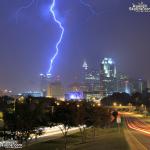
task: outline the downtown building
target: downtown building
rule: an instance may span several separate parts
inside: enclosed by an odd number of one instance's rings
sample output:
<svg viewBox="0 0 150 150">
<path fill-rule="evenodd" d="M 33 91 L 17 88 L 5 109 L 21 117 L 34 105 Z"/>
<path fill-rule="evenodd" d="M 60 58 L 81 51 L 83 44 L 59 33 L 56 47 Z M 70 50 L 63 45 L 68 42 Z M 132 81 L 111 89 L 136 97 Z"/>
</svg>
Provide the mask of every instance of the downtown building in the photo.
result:
<svg viewBox="0 0 150 150">
<path fill-rule="evenodd" d="M 80 100 L 78 101 L 85 99 L 83 100 L 91 101 L 95 100 L 95 102 L 100 102 L 100 75 L 99 70 L 89 68 L 86 61 L 84 61 L 82 65 L 82 67 L 81 80 L 77 82 L 77 81 L 70 84 L 67 90 L 66 89 L 65 98 L 67 100 Z"/>
<path fill-rule="evenodd" d="M 66 99 L 75 100 L 79 100 L 86 99 L 88 101 L 94 100 L 96 101 L 100 101 L 100 75 L 99 70 L 89 68 L 87 63 L 85 60 L 82 65 L 81 81 L 79 82 L 74 82 L 70 84 L 65 95 Z"/>
<path fill-rule="evenodd" d="M 100 100 L 100 71 L 96 69 L 93 69 L 89 68 L 86 61 L 85 60 L 82 66 L 82 71 L 83 69 L 82 76 L 82 85 L 81 83 L 80 89 L 83 91 L 85 99 L 90 100 Z"/>
<path fill-rule="evenodd" d="M 130 94 L 137 92 L 142 93 L 143 93 L 143 91 L 147 89 L 147 81 L 143 79 L 139 78 L 139 79 L 132 78 L 128 76 L 125 74 L 121 73 L 117 73 L 117 92 L 121 92 L 120 93 L 124 92 Z"/>
<path fill-rule="evenodd" d="M 100 68 L 100 92 L 101 98 L 112 94 L 117 91 L 117 75 L 115 62 L 110 58 L 105 58 L 101 61 Z"/>
<path fill-rule="evenodd" d="M 116 69 L 116 65 L 115 61 L 111 58 L 105 58 L 100 62 L 100 66 L 99 69 L 90 69 L 86 61 L 84 61 L 82 66 L 82 70 L 81 77 L 82 75 L 81 82 L 73 82 L 73 83 L 69 85 L 69 87 L 66 91 L 67 98 L 68 97 L 70 97 L 70 99 L 76 99 L 74 100 L 80 99 L 78 100 L 85 99 L 88 101 L 97 101 L 97 102 L 104 97 L 111 95 L 114 93 L 118 92 L 121 93 L 126 93 L 131 94 L 137 92 L 138 92 L 142 93 L 147 87 L 147 82 L 143 79 L 137 79 L 131 78 L 127 75 L 124 73 L 120 72 Z"/>
<path fill-rule="evenodd" d="M 101 97 L 104 97 L 112 94 L 116 92 L 122 93 L 126 93 L 131 94 L 137 92 L 138 92 L 142 93 L 147 87 L 147 81 L 143 79 L 137 79 L 131 78 L 127 75 L 116 70 L 116 65 L 112 58 L 104 58 L 101 63 L 100 66 L 100 93 Z"/>
<path fill-rule="evenodd" d="M 41 85 L 41 92 L 42 92 L 44 97 L 51 97 L 56 98 L 60 100 L 64 100 L 64 89 L 60 79 L 60 76 L 52 77 L 52 76 L 48 74 L 44 75 L 46 74 L 42 74 L 40 75 Z"/>
<path fill-rule="evenodd" d="M 140 92 L 138 93 L 143 93 L 147 88 L 148 87 L 147 82 L 146 80 L 140 78 L 138 79 L 130 79 L 129 81 L 131 84 L 131 93 Z"/>
<path fill-rule="evenodd" d="M 128 76 L 126 74 L 119 72 L 117 72 L 117 76 L 116 80 L 117 78 L 116 82 L 117 88 L 117 92 L 123 93 L 124 92 L 130 94 L 131 92 L 131 90 L 132 86 Z"/>
<path fill-rule="evenodd" d="M 52 79 L 50 74 L 40 74 L 40 89 L 43 94 L 44 97 L 46 97 L 48 92 L 48 87 L 52 80 Z"/>
</svg>

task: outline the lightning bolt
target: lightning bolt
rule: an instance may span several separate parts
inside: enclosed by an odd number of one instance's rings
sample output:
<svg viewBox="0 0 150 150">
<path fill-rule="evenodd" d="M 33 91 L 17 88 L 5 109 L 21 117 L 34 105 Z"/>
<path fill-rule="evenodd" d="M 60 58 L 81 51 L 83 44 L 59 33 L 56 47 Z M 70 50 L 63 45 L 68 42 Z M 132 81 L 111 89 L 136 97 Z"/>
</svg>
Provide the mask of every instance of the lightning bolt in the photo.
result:
<svg viewBox="0 0 150 150">
<path fill-rule="evenodd" d="M 55 59 L 58 54 L 59 50 L 59 46 L 62 40 L 64 32 L 64 26 L 63 28 L 62 24 L 56 17 L 54 9 L 55 7 L 55 0 L 52 0 L 52 3 L 50 7 L 50 11 L 52 15 L 54 20 L 59 27 L 61 31 L 60 37 L 59 38 L 57 42 L 55 47 L 56 51 L 52 58 L 51 58 L 50 62 L 50 66 L 48 71 L 48 75 L 49 73 L 51 76 L 51 72 L 53 65 Z"/>
<path fill-rule="evenodd" d="M 98 13 L 94 10 L 92 6 L 83 0 L 80 0 L 80 3 L 89 9 L 90 11 L 93 15 L 97 15 Z"/>
<path fill-rule="evenodd" d="M 18 19 L 20 15 L 20 12 L 24 9 L 26 9 L 30 7 L 34 4 L 35 0 L 30 0 L 31 2 L 24 6 L 20 7 L 16 13 L 16 25 L 18 23 Z"/>
</svg>

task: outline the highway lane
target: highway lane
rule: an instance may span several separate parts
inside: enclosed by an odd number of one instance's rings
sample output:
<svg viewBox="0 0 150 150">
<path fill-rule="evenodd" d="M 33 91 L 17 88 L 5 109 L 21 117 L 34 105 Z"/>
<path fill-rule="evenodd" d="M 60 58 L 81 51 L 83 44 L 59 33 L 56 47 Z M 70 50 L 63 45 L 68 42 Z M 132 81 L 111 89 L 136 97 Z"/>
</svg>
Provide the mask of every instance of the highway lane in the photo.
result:
<svg viewBox="0 0 150 150">
<path fill-rule="evenodd" d="M 126 124 L 128 128 L 130 133 L 137 139 L 137 141 L 141 143 L 145 149 L 150 150 L 150 124 L 149 124 L 145 122 L 140 118 L 136 117 L 136 115 L 132 114 L 126 114 L 124 115 L 125 117 Z"/>
<path fill-rule="evenodd" d="M 61 128 L 63 127 L 60 125 L 58 126 L 57 126 L 49 128 L 50 127 L 43 128 L 44 134 L 43 133 L 40 137 L 39 135 L 37 139 L 35 136 L 36 135 L 33 135 L 31 141 L 27 144 L 30 145 L 37 143 L 42 142 L 49 140 L 52 140 L 62 137 L 63 135 L 60 129 Z M 79 128 L 75 127 L 74 128 L 70 128 L 68 131 L 68 134 L 72 134 L 78 132 L 79 132 Z"/>
</svg>

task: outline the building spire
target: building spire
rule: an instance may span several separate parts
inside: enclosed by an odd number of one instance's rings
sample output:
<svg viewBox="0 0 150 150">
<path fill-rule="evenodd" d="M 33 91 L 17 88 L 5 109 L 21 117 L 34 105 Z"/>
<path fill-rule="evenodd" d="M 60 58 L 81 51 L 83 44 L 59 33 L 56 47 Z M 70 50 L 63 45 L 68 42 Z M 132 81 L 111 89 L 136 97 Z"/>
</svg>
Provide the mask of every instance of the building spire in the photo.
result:
<svg viewBox="0 0 150 150">
<path fill-rule="evenodd" d="M 86 61 L 85 59 L 82 66 L 86 71 L 88 68 L 88 66 Z"/>
</svg>

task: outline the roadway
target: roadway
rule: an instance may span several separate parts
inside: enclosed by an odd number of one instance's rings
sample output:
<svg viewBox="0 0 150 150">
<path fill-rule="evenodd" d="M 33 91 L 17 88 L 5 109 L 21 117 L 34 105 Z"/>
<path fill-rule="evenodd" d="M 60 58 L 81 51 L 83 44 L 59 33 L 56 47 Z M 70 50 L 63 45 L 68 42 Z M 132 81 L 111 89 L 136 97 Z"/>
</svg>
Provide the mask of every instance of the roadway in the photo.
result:
<svg viewBox="0 0 150 150">
<path fill-rule="evenodd" d="M 128 138 L 129 138 L 128 136 L 132 136 L 132 140 L 134 138 L 133 142 L 131 142 L 131 140 L 128 141 L 129 145 L 135 145 L 133 146 L 138 148 L 134 148 L 132 149 L 146 150 L 150 150 L 150 124 L 145 122 L 143 119 L 143 117 L 139 115 L 137 115 L 133 113 L 125 113 L 122 115 L 124 115 L 126 122 L 127 128 L 126 132 L 128 132 L 127 139 Z"/>
<path fill-rule="evenodd" d="M 43 128 L 43 132 L 44 132 L 40 137 L 39 135 L 37 139 L 34 135 L 33 135 L 31 140 L 29 142 L 28 140 L 28 145 L 31 145 L 37 143 L 46 141 L 51 140 L 52 140 L 63 137 L 63 135 L 60 129 L 61 128 L 62 128 L 61 124 L 60 126 L 57 126 L 49 128 L 50 127 Z M 75 128 L 71 128 L 68 130 L 68 134 L 72 134 L 78 132 L 79 132 L 79 128 L 75 127 L 77 128 L 73 127 Z"/>
</svg>

